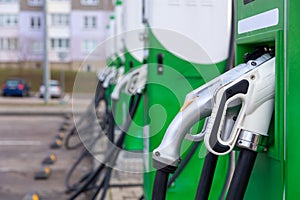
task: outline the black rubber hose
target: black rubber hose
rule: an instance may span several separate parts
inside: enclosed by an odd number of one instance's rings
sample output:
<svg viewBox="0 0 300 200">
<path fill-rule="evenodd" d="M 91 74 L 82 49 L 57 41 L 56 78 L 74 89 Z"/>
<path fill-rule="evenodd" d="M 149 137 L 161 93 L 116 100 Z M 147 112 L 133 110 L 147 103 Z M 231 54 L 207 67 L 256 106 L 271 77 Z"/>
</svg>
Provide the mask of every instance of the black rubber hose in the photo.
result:
<svg viewBox="0 0 300 200">
<path fill-rule="evenodd" d="M 87 172 L 87 173 L 80 177 L 78 181 L 76 183 L 72 184 L 70 182 L 72 176 L 74 172 L 79 165 L 84 159 L 86 157 L 91 156 L 90 151 L 89 153 L 88 149 L 84 148 L 80 156 L 79 157 L 72 166 L 68 172 L 66 177 L 65 180 L 65 184 L 67 191 L 65 192 L 70 192 L 76 190 L 80 185 L 81 184 L 89 177 L 92 172 L 92 171 Z M 88 148 L 91 149 L 101 137 L 101 135 L 100 135 L 96 138 L 94 138 L 94 139 Z"/>
<path fill-rule="evenodd" d="M 78 130 L 77 132 L 76 126 L 78 127 L 90 116 L 94 116 L 90 113 L 94 110 L 92 109 L 97 109 L 101 100 L 105 100 L 106 106 L 107 104 L 107 102 L 105 98 L 105 88 L 103 88 L 102 84 L 104 84 L 100 81 L 98 81 L 96 89 L 95 94 L 94 100 L 91 102 L 86 111 L 83 115 L 81 115 L 79 120 L 77 123 L 66 136 L 65 143 L 64 142 L 66 149 L 70 150 L 75 149 L 76 149 L 82 145 L 82 143 L 78 143 L 74 145 L 70 145 L 70 140 L 73 136 L 77 136 L 78 134 Z"/>
<path fill-rule="evenodd" d="M 104 188 L 103 190 L 103 194 L 102 192 L 100 200 L 104 200 L 106 196 L 107 191 L 109 187 L 110 180 L 112 172 L 112 170 L 113 170 L 110 166 L 107 170 L 105 177 L 105 180 L 103 188 Z M 97 195 L 94 196 L 96 197 L 91 200 L 96 200 Z"/>
<path fill-rule="evenodd" d="M 94 138 L 92 137 L 86 139 L 87 140 L 82 140 L 79 136 L 78 132 L 84 132 L 85 134 L 89 134 L 93 132 L 94 131 L 93 126 L 90 125 L 90 124 L 85 127 L 81 128 L 80 129 L 79 131 L 75 128 L 71 130 L 70 134 L 66 134 L 68 135 L 65 137 L 64 145 L 66 149 L 71 150 L 77 149 L 85 144 L 91 140 L 94 140 Z M 77 137 L 77 142 L 74 142 L 74 140 L 72 145 L 71 143 L 71 139 L 75 137 Z M 92 134 L 90 135 L 92 136 Z"/>
<path fill-rule="evenodd" d="M 105 170 L 105 164 L 106 164 L 112 160 L 110 159 L 115 159 L 116 161 L 116 158 L 122 147 L 125 139 L 126 133 L 128 130 L 133 118 L 136 112 L 138 106 L 141 99 L 142 94 L 137 94 L 137 97 L 135 102 L 129 112 L 128 116 L 133 116 L 131 119 L 131 117 L 127 117 L 127 119 L 125 123 L 124 128 L 115 145 L 115 148 L 112 148 L 110 153 L 108 153 L 104 160 L 102 164 L 98 166 L 98 168 L 92 173 L 90 177 L 88 177 L 86 181 L 69 199 L 69 200 L 73 200 L 78 197 L 81 193 L 86 191 L 88 188 L 90 184 L 94 183 L 94 182 L 99 176 L 99 175 L 104 168 Z M 96 188 L 96 193 L 100 192 L 100 191 L 103 186 L 105 179 L 101 182 L 101 184 Z M 107 187 L 103 189 L 105 190 L 109 189 L 108 188 L 108 184 Z M 96 195 L 98 194 L 93 194 Z"/>
<path fill-rule="evenodd" d="M 168 181 L 169 173 L 164 170 L 159 169 L 159 170 L 156 171 L 156 173 L 153 187 L 152 200 L 165 200 L 166 196 L 167 185 Z"/>
<path fill-rule="evenodd" d="M 247 187 L 257 155 L 257 152 L 246 149 L 241 149 L 239 156 L 230 186 L 228 192 L 226 200 L 242 200 L 246 191 Z"/>
<path fill-rule="evenodd" d="M 214 174 L 218 159 L 218 156 L 214 154 L 209 152 L 206 156 L 202 170 L 200 179 L 199 181 L 196 195 L 195 200 L 204 200 L 208 199 L 208 198 L 213 180 Z"/>
<path fill-rule="evenodd" d="M 132 121 L 132 120 L 134 117 L 140 101 L 142 96 L 142 94 L 137 94 L 137 96 L 132 96 L 130 99 L 130 106 L 128 115 L 126 119 L 127 119 L 125 123 L 121 134 L 116 143 L 116 148 L 114 152 L 116 154 L 112 155 L 108 155 L 112 157 L 109 164 L 108 168 L 106 172 L 104 185 L 103 188 L 103 192 L 101 196 L 101 200 L 104 200 L 107 191 L 109 187 L 110 177 L 111 179 L 112 167 L 114 166 L 117 159 L 119 153 L 123 145 L 125 138 L 127 132 Z M 101 185 L 96 191 L 93 196 L 92 200 L 96 199 L 97 196 L 101 189 Z"/>
<path fill-rule="evenodd" d="M 197 149 L 200 143 L 201 142 L 195 142 L 192 147 L 188 154 L 185 158 L 184 161 L 181 162 L 178 168 L 175 172 L 173 176 L 169 179 L 167 186 L 168 189 L 175 181 L 177 177 L 181 174 L 183 170 L 189 162 L 192 157 Z"/>
<path fill-rule="evenodd" d="M 65 180 L 65 186 L 67 190 L 67 192 L 69 192 L 75 190 L 79 184 L 79 183 L 83 177 L 86 177 L 86 174 L 80 178 L 80 179 L 77 183 L 71 184 L 70 181 L 71 177 L 73 174 L 73 173 L 79 164 L 83 159 L 89 155 L 89 153 L 85 148 L 79 157 L 72 166 L 68 172 L 66 177 Z"/>
<path fill-rule="evenodd" d="M 228 160 L 229 160 L 229 164 L 226 177 L 226 180 L 221 193 L 220 198 L 221 199 L 225 199 L 227 192 L 228 189 L 231 181 L 232 176 L 233 176 L 235 165 L 235 152 L 233 151 L 231 152 L 230 152 Z"/>
<path fill-rule="evenodd" d="M 204 200 L 208 199 L 214 175 L 215 169 L 217 164 L 218 156 L 211 153 L 208 153 L 205 159 L 204 164 L 201 175 L 198 185 L 197 192 L 195 199 L 198 200 Z M 231 24 L 230 37 L 228 55 L 225 71 L 229 70 L 233 67 L 235 58 L 235 1 L 233 0 L 231 2 Z"/>
<path fill-rule="evenodd" d="M 114 143 L 114 138 L 115 134 L 114 133 L 115 127 L 115 123 L 113 113 L 110 111 L 108 111 L 107 115 L 108 113 L 108 136 L 107 136 L 109 141 L 113 143 Z"/>
<path fill-rule="evenodd" d="M 77 197 L 82 193 L 85 192 L 89 185 L 93 183 L 98 176 L 99 173 L 104 169 L 105 165 L 103 162 L 102 164 L 100 164 L 96 170 L 89 176 L 84 184 L 77 190 L 76 191 L 69 199 L 69 200 L 73 200 Z"/>
<path fill-rule="evenodd" d="M 81 146 L 80 142 L 74 145 L 71 145 L 70 142 L 71 138 L 77 136 L 78 138 L 78 132 L 76 127 L 78 127 L 90 116 L 92 116 L 91 113 L 94 108 L 93 106 L 94 100 L 93 101 L 88 107 L 86 111 L 83 115 L 81 115 L 77 123 L 73 127 L 69 133 L 68 132 L 65 138 L 65 142 L 64 144 L 66 148 L 66 149 L 70 150 L 75 149 Z"/>
<path fill-rule="evenodd" d="M 84 192 L 88 189 L 91 184 L 95 183 L 95 181 L 99 175 L 105 167 L 105 162 L 107 161 L 104 161 L 94 172 L 92 171 L 88 177 L 86 177 L 85 181 L 80 188 L 77 188 L 76 192 L 70 198 L 70 199 L 74 199 L 78 196 L 83 192 Z M 114 136 L 113 135 L 114 130 L 113 125 L 114 127 L 114 122 L 112 118 L 113 118 L 110 112 L 109 114 L 108 112 L 110 120 L 109 118 L 109 120 L 110 126 L 108 136 L 109 140 L 112 141 Z M 103 187 L 103 183 L 102 183 L 98 186 L 96 192 L 99 188 L 99 190 Z"/>
<path fill-rule="evenodd" d="M 104 185 L 106 180 L 106 177 L 103 177 L 105 178 L 101 181 L 100 185 L 95 187 L 94 189 L 96 189 L 96 191 L 93 195 L 92 199 L 91 200 L 97 199 L 96 198 L 101 189 L 101 187 L 102 189 Z"/>
<path fill-rule="evenodd" d="M 103 86 L 103 82 L 99 80 L 97 84 L 96 91 L 95 90 L 94 106 L 96 108 L 98 107 L 99 103 L 105 96 L 105 88 Z"/>
</svg>

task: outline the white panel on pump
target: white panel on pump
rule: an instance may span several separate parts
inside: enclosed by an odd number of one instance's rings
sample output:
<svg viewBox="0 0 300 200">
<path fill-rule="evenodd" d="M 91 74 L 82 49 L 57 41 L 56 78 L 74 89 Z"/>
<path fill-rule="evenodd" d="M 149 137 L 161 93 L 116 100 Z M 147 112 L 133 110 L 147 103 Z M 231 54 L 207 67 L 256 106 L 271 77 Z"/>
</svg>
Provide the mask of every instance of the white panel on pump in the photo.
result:
<svg viewBox="0 0 300 200">
<path fill-rule="evenodd" d="M 113 16 L 111 16 L 110 19 L 109 24 L 108 37 L 106 41 L 107 48 L 107 52 L 106 54 L 108 58 L 114 57 L 115 51 L 116 53 L 115 48 L 115 20 Z"/>
<path fill-rule="evenodd" d="M 110 44 L 108 40 L 110 36 L 110 27 L 111 26 L 107 25 L 106 30 L 106 36 L 104 44 L 105 46 L 105 55 L 106 59 L 109 59 L 110 58 L 111 50 Z"/>
<path fill-rule="evenodd" d="M 115 49 L 118 56 L 120 56 L 124 54 L 124 45 L 122 40 L 123 40 L 122 36 L 123 32 L 122 27 L 122 19 L 123 5 L 121 4 L 117 4 L 115 7 L 115 36 L 114 34 L 115 40 Z"/>
<path fill-rule="evenodd" d="M 124 0 L 123 3 L 123 19 L 124 39 L 124 43 L 125 47 L 131 54 L 134 58 L 141 62 L 142 62 L 143 58 L 143 51 L 144 43 L 141 37 L 144 32 L 144 26 L 142 20 L 142 0 Z"/>
<path fill-rule="evenodd" d="M 181 58 L 195 63 L 204 64 L 208 64 L 217 63 L 223 61 L 227 58 L 230 38 L 231 16 L 231 0 L 152 0 L 147 2 L 148 20 L 150 28 L 153 34 L 166 49 Z"/>
</svg>

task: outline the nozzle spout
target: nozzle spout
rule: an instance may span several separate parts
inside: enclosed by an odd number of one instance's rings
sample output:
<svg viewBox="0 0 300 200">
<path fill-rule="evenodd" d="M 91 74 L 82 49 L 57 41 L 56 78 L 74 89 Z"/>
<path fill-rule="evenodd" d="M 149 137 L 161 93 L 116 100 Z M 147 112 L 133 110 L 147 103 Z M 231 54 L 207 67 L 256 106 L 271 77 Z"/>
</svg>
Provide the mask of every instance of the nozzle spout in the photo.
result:
<svg viewBox="0 0 300 200">
<path fill-rule="evenodd" d="M 192 103 L 191 103 L 179 112 L 170 124 L 162 141 L 158 148 L 155 149 L 153 153 L 154 167 L 159 168 L 166 166 L 177 166 L 179 162 L 180 154 L 180 147 L 185 136 L 188 131 L 195 123 L 204 118 L 210 115 L 212 108 L 212 94 L 208 92 L 203 92 L 201 98 L 195 98 Z"/>
</svg>

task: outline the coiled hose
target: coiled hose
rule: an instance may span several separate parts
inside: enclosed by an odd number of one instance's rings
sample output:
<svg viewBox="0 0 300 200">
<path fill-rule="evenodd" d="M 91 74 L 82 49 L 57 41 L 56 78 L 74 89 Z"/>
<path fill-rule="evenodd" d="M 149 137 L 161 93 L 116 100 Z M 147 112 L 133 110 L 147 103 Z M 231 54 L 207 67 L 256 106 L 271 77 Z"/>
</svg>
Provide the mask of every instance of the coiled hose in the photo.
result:
<svg viewBox="0 0 300 200">
<path fill-rule="evenodd" d="M 81 187 L 77 189 L 73 195 L 69 198 L 69 200 L 73 200 L 78 197 L 81 193 L 85 192 L 87 189 L 91 188 L 90 185 L 94 183 L 100 175 L 103 170 L 106 169 L 105 175 L 103 181 L 102 179 L 100 183 L 97 187 L 92 187 L 96 189 L 94 194 L 93 195 L 93 199 L 95 199 L 98 195 L 102 188 L 103 192 L 100 199 L 104 199 L 108 188 L 111 175 L 112 169 L 122 148 L 125 139 L 126 133 L 128 130 L 136 112 L 138 106 L 141 99 L 142 94 L 139 93 L 135 96 L 137 97 L 133 96 L 130 98 L 136 98 L 134 102 L 129 110 L 128 116 L 124 124 L 123 129 L 120 135 L 115 144 L 115 145 L 108 149 L 108 151 L 103 161 L 103 163 L 98 166 L 94 172 L 90 174 L 91 175 L 87 178 L 86 178 L 85 182 Z"/>
<path fill-rule="evenodd" d="M 81 115 L 77 123 L 72 128 L 65 138 L 64 145 L 66 149 L 71 150 L 76 149 L 82 146 L 82 144 L 88 141 L 88 140 L 92 140 L 95 138 L 88 138 L 87 141 L 83 141 L 78 138 L 79 137 L 78 133 L 82 133 L 83 132 L 86 134 L 92 133 L 94 130 L 94 126 L 90 124 L 94 122 L 93 113 L 98 108 L 101 101 L 104 101 L 106 108 L 106 113 L 107 111 L 107 101 L 105 97 L 105 88 L 103 88 L 103 82 L 99 80 L 96 87 L 95 96 L 91 103 L 89 105 L 86 111 L 83 115 Z M 76 136 L 78 141 L 72 144 L 71 140 Z M 99 125 L 104 129 L 103 127 L 105 123 L 105 119 L 103 123 Z M 88 123 L 84 126 L 81 125 L 85 122 L 86 122 Z"/>
</svg>

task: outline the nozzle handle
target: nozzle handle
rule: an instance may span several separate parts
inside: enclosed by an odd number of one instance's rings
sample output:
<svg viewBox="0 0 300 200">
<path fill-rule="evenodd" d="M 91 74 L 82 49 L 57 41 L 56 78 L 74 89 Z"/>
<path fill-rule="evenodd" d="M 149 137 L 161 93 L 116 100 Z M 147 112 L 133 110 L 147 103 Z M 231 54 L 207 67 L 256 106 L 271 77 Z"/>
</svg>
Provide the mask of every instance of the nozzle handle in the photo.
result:
<svg viewBox="0 0 300 200">
<path fill-rule="evenodd" d="M 228 154 L 234 147 L 241 130 L 245 130 L 266 136 L 273 111 L 273 105 L 275 82 L 275 58 L 272 59 L 262 64 L 258 67 L 244 75 L 235 81 L 220 88 L 217 92 L 214 98 L 214 104 L 209 122 L 208 121 L 207 131 L 204 140 L 205 144 L 209 151 L 215 154 L 220 155 Z M 222 135 L 222 129 L 224 125 L 228 108 L 237 106 L 241 105 L 240 111 L 239 111 L 230 135 L 225 139 Z"/>
</svg>

